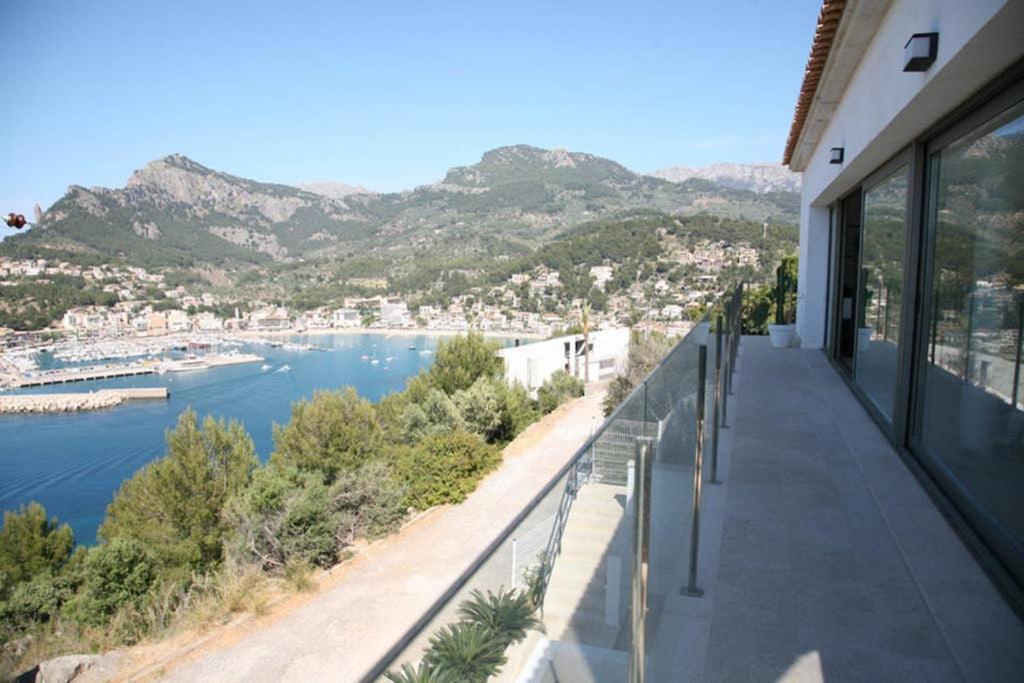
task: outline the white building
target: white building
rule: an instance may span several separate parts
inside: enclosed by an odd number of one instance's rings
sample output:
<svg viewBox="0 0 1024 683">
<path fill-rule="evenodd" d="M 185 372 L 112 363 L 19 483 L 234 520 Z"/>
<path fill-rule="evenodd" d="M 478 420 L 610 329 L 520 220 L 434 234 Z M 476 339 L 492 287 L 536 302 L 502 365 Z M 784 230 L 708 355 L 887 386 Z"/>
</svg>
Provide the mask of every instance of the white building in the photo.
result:
<svg viewBox="0 0 1024 683">
<path fill-rule="evenodd" d="M 505 362 L 505 374 L 507 381 L 520 383 L 532 393 L 557 370 L 564 370 L 581 379 L 586 377 L 584 338 L 581 333 L 504 349 L 498 352 Z M 598 381 L 610 379 L 627 367 L 630 335 L 628 328 L 615 328 L 606 330 L 594 331 L 589 334 L 589 380 Z"/>
<path fill-rule="evenodd" d="M 405 302 L 399 301 L 388 300 L 381 302 L 379 311 L 380 321 L 384 326 L 393 327 L 406 327 L 411 325 L 411 317 Z"/>
<path fill-rule="evenodd" d="M 801 346 L 823 351 L 886 435 L 930 483 L 947 514 L 972 540 L 972 547 L 1010 594 L 1024 595 L 1024 535 L 1019 498 L 1024 431 L 1020 320 L 1024 315 L 1020 244 L 1024 243 L 1024 179 L 1018 173 L 1024 166 L 1024 3 L 1019 0 L 825 1 L 784 154 L 784 163 L 802 174 L 799 269 L 796 329 Z"/>
<path fill-rule="evenodd" d="M 342 308 L 333 311 L 331 320 L 332 326 L 336 328 L 348 328 L 361 326 L 361 316 L 357 310 L 350 308 Z"/>
</svg>

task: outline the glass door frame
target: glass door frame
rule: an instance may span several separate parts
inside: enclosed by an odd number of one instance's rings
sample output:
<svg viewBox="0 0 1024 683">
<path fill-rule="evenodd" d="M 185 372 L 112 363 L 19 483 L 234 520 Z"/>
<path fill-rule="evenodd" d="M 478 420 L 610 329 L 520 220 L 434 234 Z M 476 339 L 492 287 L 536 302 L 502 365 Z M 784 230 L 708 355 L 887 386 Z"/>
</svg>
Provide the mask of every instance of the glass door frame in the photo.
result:
<svg viewBox="0 0 1024 683">
<path fill-rule="evenodd" d="M 915 143 L 903 149 L 862 180 L 853 191 L 844 195 L 831 207 L 837 216 L 833 254 L 830 254 L 830 281 L 836 281 L 832 286 L 830 311 L 832 318 L 829 324 L 831 332 L 827 356 L 872 418 L 893 444 L 905 444 L 908 423 L 911 367 L 915 345 L 914 335 L 917 311 L 918 281 L 917 273 L 923 198 L 920 190 L 923 152 L 922 146 Z M 841 292 L 838 284 L 844 239 L 842 233 L 845 223 L 845 200 L 860 192 L 861 213 L 860 224 L 859 274 L 863 260 L 863 245 L 865 226 L 865 196 L 872 188 L 888 178 L 905 165 L 907 174 L 908 188 L 904 230 L 903 278 L 902 285 L 904 294 L 900 306 L 901 325 L 898 335 L 898 355 L 893 415 L 891 419 L 883 414 L 856 381 L 857 360 L 856 337 L 854 343 L 852 369 L 838 358 L 841 318 Z M 853 312 L 855 321 L 860 303 L 858 274 L 858 294 L 854 297 Z"/>
<path fill-rule="evenodd" d="M 922 439 L 925 379 L 928 366 L 928 350 L 932 300 L 931 288 L 934 272 L 933 235 L 929 233 L 928 218 L 925 212 L 935 205 L 931 168 L 925 168 L 933 156 L 952 143 L 982 127 L 997 116 L 1024 101 L 1024 73 L 1020 73 L 1017 82 L 957 117 L 956 121 L 928 139 L 927 143 L 918 145 L 923 173 L 920 185 L 922 195 L 927 193 L 927 202 L 923 202 L 920 216 L 919 249 L 920 266 L 917 280 L 918 314 L 914 322 L 915 331 L 913 372 L 908 386 L 912 399 L 908 408 L 905 438 L 899 444 L 905 444 L 912 457 L 935 483 L 966 524 L 968 533 L 963 535 L 971 549 L 982 557 L 994 580 L 1020 611 L 1024 606 L 1024 558 L 1007 538 L 1001 526 L 940 458 L 928 453 Z"/>
</svg>

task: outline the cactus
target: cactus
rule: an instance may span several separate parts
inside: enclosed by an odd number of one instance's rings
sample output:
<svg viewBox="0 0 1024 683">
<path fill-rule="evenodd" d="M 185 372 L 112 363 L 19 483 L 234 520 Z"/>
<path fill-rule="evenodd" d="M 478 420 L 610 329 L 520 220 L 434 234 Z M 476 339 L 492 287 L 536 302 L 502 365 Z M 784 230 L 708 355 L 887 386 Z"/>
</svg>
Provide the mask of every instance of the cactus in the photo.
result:
<svg viewBox="0 0 1024 683">
<path fill-rule="evenodd" d="M 785 320 L 786 276 L 784 270 L 784 266 L 780 264 L 776 270 L 776 300 L 775 325 L 782 325 L 786 324 Z"/>
</svg>

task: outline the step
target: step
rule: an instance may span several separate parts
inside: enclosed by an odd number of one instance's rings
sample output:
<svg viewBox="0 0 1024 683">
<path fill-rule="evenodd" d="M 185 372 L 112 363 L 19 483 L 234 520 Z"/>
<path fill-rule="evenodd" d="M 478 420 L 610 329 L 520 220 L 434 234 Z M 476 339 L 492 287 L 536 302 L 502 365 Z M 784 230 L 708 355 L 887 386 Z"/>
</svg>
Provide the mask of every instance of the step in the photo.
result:
<svg viewBox="0 0 1024 683">
<path fill-rule="evenodd" d="M 549 614 L 545 612 L 544 623 L 547 637 L 552 640 L 573 642 L 609 648 L 613 647 L 619 635 L 620 627 L 604 624 L 603 613 L 581 612 L 571 615 Z M 623 624 L 628 617 L 628 614 L 623 614 Z"/>
<path fill-rule="evenodd" d="M 567 583 L 559 585 L 550 584 L 544 598 L 545 612 L 553 614 L 572 614 L 578 611 L 591 612 L 603 615 L 605 610 L 606 594 L 604 581 L 595 578 L 594 581 L 576 584 Z"/>
</svg>

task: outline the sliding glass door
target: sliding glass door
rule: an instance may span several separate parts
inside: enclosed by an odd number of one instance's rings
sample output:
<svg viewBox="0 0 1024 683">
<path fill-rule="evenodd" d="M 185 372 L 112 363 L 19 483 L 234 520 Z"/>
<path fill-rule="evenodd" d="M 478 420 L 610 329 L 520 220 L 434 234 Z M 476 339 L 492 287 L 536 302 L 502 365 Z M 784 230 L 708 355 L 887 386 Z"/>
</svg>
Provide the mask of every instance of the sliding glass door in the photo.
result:
<svg viewBox="0 0 1024 683">
<path fill-rule="evenodd" d="M 1024 392 L 1021 363 L 1024 316 L 1024 103 L 1019 102 L 972 128 L 961 127 L 934 144 L 928 158 L 929 195 L 926 215 L 927 261 L 923 347 L 919 349 L 918 393 L 912 446 L 989 529 L 988 540 L 1003 548 L 1003 562 L 1024 566 Z"/>
<path fill-rule="evenodd" d="M 907 213 L 909 190 L 908 166 L 904 164 L 890 172 L 886 169 L 882 178 L 865 186 L 861 235 L 861 266 L 859 270 L 856 321 L 854 380 L 886 420 L 892 422 L 899 376 L 900 356 L 901 312 L 906 245 Z"/>
</svg>

